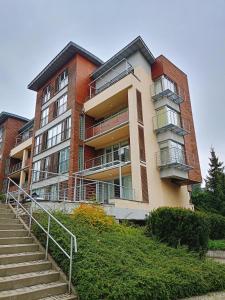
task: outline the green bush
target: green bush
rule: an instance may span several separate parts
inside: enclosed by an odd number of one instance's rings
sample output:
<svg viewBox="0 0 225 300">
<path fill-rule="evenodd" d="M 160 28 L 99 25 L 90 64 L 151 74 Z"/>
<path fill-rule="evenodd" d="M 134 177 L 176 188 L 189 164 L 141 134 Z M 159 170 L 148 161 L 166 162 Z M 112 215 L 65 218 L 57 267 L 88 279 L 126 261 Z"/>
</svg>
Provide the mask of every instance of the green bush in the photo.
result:
<svg viewBox="0 0 225 300">
<path fill-rule="evenodd" d="M 76 288 L 81 300 L 98 300 L 102 299 L 113 300 L 147 300 L 151 299 L 156 300 L 173 300 L 225 289 L 225 266 L 216 263 L 210 260 L 200 260 L 197 253 L 192 252 L 188 252 L 184 249 L 174 249 L 145 236 L 143 228 L 133 228 L 117 224 L 111 228 L 107 227 L 106 230 L 99 230 L 98 223 L 94 226 L 79 219 L 75 220 L 67 215 L 62 213 L 55 213 L 56 217 L 69 229 L 77 236 L 78 246 L 78 253 L 74 256 L 73 265 L 72 281 Z M 59 244 L 69 251 L 70 243 L 69 237 L 59 227 L 55 222 L 51 222 L 50 232 Z M 49 247 L 52 255 L 64 272 L 68 274 L 69 262 L 63 253 L 50 241 Z M 44 244 L 46 239 L 42 231 L 34 224 L 33 229 L 40 241 Z M 37 219 L 47 228 L 47 217 L 40 214 Z"/>
<path fill-rule="evenodd" d="M 204 213 L 205 218 L 208 222 L 209 226 L 209 238 L 213 240 L 225 239 L 225 218 L 221 215 L 213 213 Z"/>
<path fill-rule="evenodd" d="M 185 209 L 177 208 L 172 208 L 162 207 L 152 212 L 147 221 L 147 231 L 149 232 L 158 239 L 162 242 L 164 242 L 171 246 L 176 247 L 183 245 L 187 246 L 189 250 L 198 251 L 202 256 L 207 250 L 209 235 L 209 229 L 208 223 L 206 219 L 203 214 L 189 210 Z"/>
</svg>

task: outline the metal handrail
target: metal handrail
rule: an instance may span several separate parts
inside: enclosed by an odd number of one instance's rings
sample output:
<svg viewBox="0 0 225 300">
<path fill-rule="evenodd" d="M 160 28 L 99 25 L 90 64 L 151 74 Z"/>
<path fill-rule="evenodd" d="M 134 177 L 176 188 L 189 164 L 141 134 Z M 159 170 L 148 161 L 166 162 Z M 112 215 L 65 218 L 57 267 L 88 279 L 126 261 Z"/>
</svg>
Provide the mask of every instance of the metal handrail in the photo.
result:
<svg viewBox="0 0 225 300">
<path fill-rule="evenodd" d="M 29 130 L 27 135 L 24 135 L 25 132 L 22 133 L 17 136 L 16 137 L 16 141 L 15 146 L 17 146 L 22 143 L 26 141 L 33 136 L 33 129 L 31 130 Z"/>
<path fill-rule="evenodd" d="M 73 257 L 73 250 L 76 254 L 77 250 L 77 243 L 76 236 L 68 229 L 56 218 L 48 211 L 43 207 L 31 196 L 11 179 L 11 178 L 8 177 L 8 183 L 7 192 L 6 203 L 8 203 L 8 196 L 11 196 L 13 198 L 17 205 L 16 214 L 17 219 L 18 217 L 18 210 L 20 206 L 28 215 L 30 217 L 29 222 L 29 234 L 31 230 L 32 219 L 41 229 L 42 229 L 47 236 L 46 242 L 45 253 L 45 258 L 46 260 L 48 256 L 49 240 L 50 238 L 55 244 L 67 257 L 70 261 L 69 274 L 69 285 L 68 283 L 69 292 L 71 292 L 72 267 Z M 19 200 L 20 198 L 20 193 L 24 193 L 28 198 L 44 212 L 48 215 L 48 223 L 47 230 L 33 217 L 33 213 L 32 206 L 30 208 L 30 212 L 25 208 Z M 66 250 L 63 249 L 55 239 L 51 236 L 50 231 L 50 227 L 51 219 L 55 221 L 60 227 L 70 235 L 70 254 L 68 254 Z M 18 198 L 14 197 L 13 193 L 9 191 L 10 183 L 11 183 L 18 188 Z"/>
</svg>

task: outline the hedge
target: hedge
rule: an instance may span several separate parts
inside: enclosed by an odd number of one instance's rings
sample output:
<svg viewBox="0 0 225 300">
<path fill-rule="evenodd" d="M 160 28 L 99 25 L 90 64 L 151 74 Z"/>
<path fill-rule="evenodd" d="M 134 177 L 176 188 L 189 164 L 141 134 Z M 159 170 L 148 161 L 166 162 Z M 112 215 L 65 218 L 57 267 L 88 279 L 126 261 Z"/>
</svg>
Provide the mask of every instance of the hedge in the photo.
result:
<svg viewBox="0 0 225 300">
<path fill-rule="evenodd" d="M 147 232 L 150 233 L 162 242 L 164 242 L 171 246 L 176 247 L 183 245 L 187 246 L 189 250 L 198 251 L 202 255 L 206 253 L 208 245 L 209 235 L 209 227 L 208 222 L 204 215 L 204 214 L 185 209 L 177 208 L 172 208 L 162 207 L 152 212 L 148 218 L 147 223 Z"/>
<path fill-rule="evenodd" d="M 151 299 L 158 300 L 173 300 L 221 290 L 225 290 L 225 266 L 216 263 L 210 260 L 200 260 L 197 253 L 192 252 L 188 252 L 184 249 L 175 249 L 167 246 L 155 240 L 145 236 L 143 228 L 134 228 L 108 222 L 105 230 L 102 225 L 105 220 L 101 218 L 100 222 L 96 222 L 97 214 L 92 218 L 81 218 L 81 210 L 78 217 L 74 218 L 62 213 L 55 213 L 56 217 L 77 236 L 78 244 L 78 252 L 74 257 L 72 279 L 81 300 L 98 300 L 102 299 L 109 300 L 147 300 Z M 70 240 L 55 222 L 51 222 L 50 232 L 60 245 L 64 247 L 69 251 L 70 247 Z M 68 273 L 69 265 L 68 259 L 65 256 L 51 241 L 49 247 L 52 255 L 64 272 Z M 34 223 L 33 228 L 34 232 L 43 244 L 45 244 L 45 234 Z M 39 213 L 38 218 L 41 224 L 46 228 L 47 226 L 47 217 Z"/>
<path fill-rule="evenodd" d="M 224 217 L 221 215 L 213 213 L 203 213 L 203 214 L 205 218 L 208 222 L 209 226 L 209 235 L 210 239 L 215 240 L 224 239 L 225 237 L 225 217 Z"/>
</svg>

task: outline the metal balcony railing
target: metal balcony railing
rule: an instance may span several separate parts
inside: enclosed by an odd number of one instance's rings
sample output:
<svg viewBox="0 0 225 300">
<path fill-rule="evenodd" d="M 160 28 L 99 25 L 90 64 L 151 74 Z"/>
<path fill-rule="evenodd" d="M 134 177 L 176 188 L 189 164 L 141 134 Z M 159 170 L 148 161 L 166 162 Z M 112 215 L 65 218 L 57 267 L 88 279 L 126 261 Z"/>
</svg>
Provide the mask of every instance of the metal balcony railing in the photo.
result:
<svg viewBox="0 0 225 300">
<path fill-rule="evenodd" d="M 96 172 L 100 172 L 110 168 L 122 166 L 123 165 L 130 162 L 130 151 L 129 147 L 123 147 L 115 151 L 108 153 L 106 153 L 102 155 L 86 161 L 84 166 L 84 170 L 81 171 L 82 175 L 86 175 L 90 173 Z"/>
<path fill-rule="evenodd" d="M 20 162 L 14 165 L 10 166 L 9 170 L 9 174 L 14 173 L 22 169 L 22 162 Z"/>
<path fill-rule="evenodd" d="M 155 81 L 154 82 L 152 86 L 152 97 L 154 101 L 156 101 L 164 97 L 166 97 L 168 98 L 177 104 L 179 104 L 183 102 L 184 94 L 184 90 L 177 86 L 175 83 L 165 76 L 161 76 L 160 78 Z"/>
<path fill-rule="evenodd" d="M 89 139 L 95 136 L 102 134 L 115 128 L 129 121 L 129 116 L 128 109 L 127 109 L 120 112 L 119 112 L 111 117 L 108 118 L 86 129 L 85 139 Z"/>
<path fill-rule="evenodd" d="M 31 137 L 33 136 L 33 130 L 32 130 L 22 133 L 16 137 L 16 141 L 15 146 L 17 146 L 27 140 Z"/>
<path fill-rule="evenodd" d="M 187 171 L 193 168 L 195 164 L 195 159 L 194 155 L 185 152 L 184 150 L 177 147 L 171 147 L 169 148 L 161 149 L 161 151 L 157 153 L 157 164 L 159 168 L 165 168 L 174 167 L 182 170 Z"/>
<path fill-rule="evenodd" d="M 164 132 L 168 130 L 172 131 L 182 136 L 188 134 L 190 131 L 190 121 L 182 117 L 181 119 L 180 115 L 175 111 L 169 110 L 168 111 L 161 113 L 160 113 L 153 117 L 153 120 L 154 130 L 158 133 Z"/>
<path fill-rule="evenodd" d="M 129 74 L 134 72 L 133 66 L 125 59 L 123 59 L 117 63 L 108 70 L 101 75 L 89 84 L 90 90 L 90 92 L 89 99 L 98 94 L 123 78 Z"/>
</svg>

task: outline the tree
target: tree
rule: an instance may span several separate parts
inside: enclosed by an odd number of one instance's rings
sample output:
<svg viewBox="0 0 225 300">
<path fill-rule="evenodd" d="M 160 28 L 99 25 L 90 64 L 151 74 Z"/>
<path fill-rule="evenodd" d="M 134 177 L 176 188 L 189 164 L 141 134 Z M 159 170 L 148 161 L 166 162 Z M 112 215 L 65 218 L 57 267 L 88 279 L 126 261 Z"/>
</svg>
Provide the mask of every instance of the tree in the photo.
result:
<svg viewBox="0 0 225 300">
<path fill-rule="evenodd" d="M 209 165 L 208 175 L 205 180 L 206 184 L 206 191 L 208 194 L 211 208 L 214 209 L 223 214 L 225 214 L 225 178 L 223 162 L 220 162 L 218 157 L 216 155 L 214 148 L 211 148 L 210 153 L 211 155 Z"/>
</svg>

